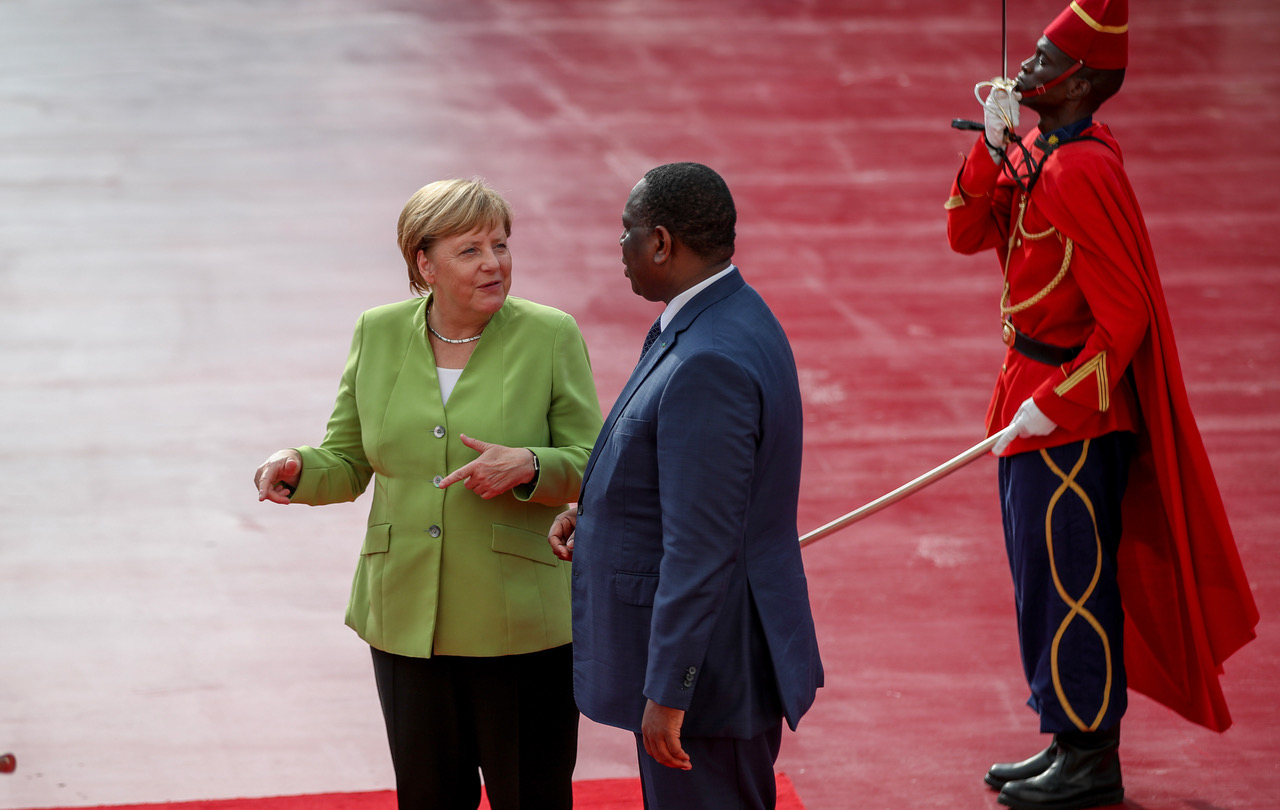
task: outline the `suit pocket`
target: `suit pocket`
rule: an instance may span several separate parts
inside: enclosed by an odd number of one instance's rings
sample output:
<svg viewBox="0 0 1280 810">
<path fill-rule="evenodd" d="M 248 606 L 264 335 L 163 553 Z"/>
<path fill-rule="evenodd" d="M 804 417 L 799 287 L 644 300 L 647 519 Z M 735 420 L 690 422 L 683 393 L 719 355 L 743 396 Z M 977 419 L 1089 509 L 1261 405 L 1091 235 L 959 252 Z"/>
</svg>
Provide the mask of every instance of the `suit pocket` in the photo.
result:
<svg viewBox="0 0 1280 810">
<path fill-rule="evenodd" d="M 389 542 L 390 524 L 380 524 L 368 527 L 361 552 L 364 555 L 389 552 Z"/>
<path fill-rule="evenodd" d="M 637 573 L 617 571 L 614 575 L 615 594 L 621 602 L 634 606 L 649 607 L 653 606 L 659 579 L 658 574 Z"/>
<path fill-rule="evenodd" d="M 559 561 L 552 552 L 546 535 L 500 524 L 492 524 L 492 548 L 495 552 L 517 556 L 535 562 L 551 566 L 559 565 Z"/>
<path fill-rule="evenodd" d="M 616 421 L 613 430 L 617 433 L 630 436 L 639 436 L 643 437 L 650 436 L 652 432 L 652 425 L 651 421 L 631 418 L 627 417 L 619 417 Z"/>
</svg>

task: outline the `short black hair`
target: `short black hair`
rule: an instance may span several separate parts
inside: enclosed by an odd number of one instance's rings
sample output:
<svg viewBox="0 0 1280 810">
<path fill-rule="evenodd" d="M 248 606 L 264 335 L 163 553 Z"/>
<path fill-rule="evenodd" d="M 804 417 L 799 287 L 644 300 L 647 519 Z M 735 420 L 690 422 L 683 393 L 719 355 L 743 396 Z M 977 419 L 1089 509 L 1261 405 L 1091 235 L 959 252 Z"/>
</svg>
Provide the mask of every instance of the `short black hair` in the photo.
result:
<svg viewBox="0 0 1280 810">
<path fill-rule="evenodd" d="M 634 203 L 638 224 L 648 227 L 664 226 L 677 239 L 705 261 L 728 261 L 734 254 L 736 211 L 732 196 L 723 178 L 709 167 L 698 163 L 684 162 L 663 165 L 652 169 L 643 176 L 645 184 L 641 195 Z"/>
<path fill-rule="evenodd" d="M 1092 68 L 1086 65 L 1082 67 L 1077 75 L 1089 81 L 1091 86 L 1089 102 L 1094 112 L 1118 92 L 1122 85 L 1125 77 L 1125 69 L 1111 69 L 1107 70 Z"/>
</svg>

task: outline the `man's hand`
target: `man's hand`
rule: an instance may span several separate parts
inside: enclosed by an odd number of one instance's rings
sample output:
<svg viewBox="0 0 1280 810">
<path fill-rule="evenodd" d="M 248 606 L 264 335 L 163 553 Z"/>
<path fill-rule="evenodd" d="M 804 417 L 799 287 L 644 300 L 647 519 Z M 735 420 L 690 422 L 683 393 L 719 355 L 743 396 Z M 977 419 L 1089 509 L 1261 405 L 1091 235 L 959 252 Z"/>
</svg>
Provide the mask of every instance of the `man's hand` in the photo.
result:
<svg viewBox="0 0 1280 810">
<path fill-rule="evenodd" d="M 1010 142 L 1009 134 L 1015 132 L 1019 122 L 1019 101 L 1021 97 L 1017 90 L 1002 80 L 993 80 L 992 87 L 983 105 L 985 130 L 984 135 L 989 153 L 998 165 L 1004 157 L 1004 150 Z"/>
<path fill-rule="evenodd" d="M 549 531 L 548 540 L 554 555 L 558 558 L 565 561 L 572 561 L 577 514 L 576 510 L 570 509 L 559 514 L 554 520 Z"/>
<path fill-rule="evenodd" d="M 288 504 L 298 484 L 303 466 L 300 454 L 295 449 L 285 449 L 276 452 L 260 465 L 255 473 L 254 482 L 257 487 L 260 501 L 267 500 L 282 504 Z"/>
<path fill-rule="evenodd" d="M 658 705 L 652 700 L 648 700 L 643 715 L 641 732 L 646 752 L 660 764 L 669 767 L 684 770 L 692 770 L 691 760 L 680 745 L 680 732 L 685 711 Z"/>
<path fill-rule="evenodd" d="M 525 448 L 512 448 L 486 442 L 461 434 L 460 438 L 463 444 L 480 453 L 478 458 L 454 471 L 442 479 L 438 486 L 443 489 L 461 480 L 465 480 L 465 486 L 484 499 L 491 499 L 519 485 L 533 480 L 535 473 L 532 452 Z"/>
<path fill-rule="evenodd" d="M 1015 438 L 1024 438 L 1047 435 L 1057 428 L 1056 423 L 1052 422 L 1038 407 L 1032 398 L 1028 398 L 1022 404 L 1011 421 L 1009 428 L 991 450 L 996 457 L 1002 455 L 1004 451 Z"/>
</svg>

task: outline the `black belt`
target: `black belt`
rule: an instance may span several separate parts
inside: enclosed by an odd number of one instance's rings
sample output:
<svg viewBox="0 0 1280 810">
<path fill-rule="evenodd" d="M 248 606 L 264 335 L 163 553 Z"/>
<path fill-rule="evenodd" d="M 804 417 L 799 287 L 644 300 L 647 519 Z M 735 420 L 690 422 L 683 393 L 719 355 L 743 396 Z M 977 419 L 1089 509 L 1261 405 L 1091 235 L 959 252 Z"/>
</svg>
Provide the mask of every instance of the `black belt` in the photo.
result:
<svg viewBox="0 0 1280 810">
<path fill-rule="evenodd" d="M 1085 346 L 1071 347 L 1061 347 L 1041 342 L 1015 330 L 1015 336 L 1012 348 L 1016 351 L 1032 360 L 1049 365 L 1064 365 L 1075 359 L 1083 350 Z"/>
</svg>

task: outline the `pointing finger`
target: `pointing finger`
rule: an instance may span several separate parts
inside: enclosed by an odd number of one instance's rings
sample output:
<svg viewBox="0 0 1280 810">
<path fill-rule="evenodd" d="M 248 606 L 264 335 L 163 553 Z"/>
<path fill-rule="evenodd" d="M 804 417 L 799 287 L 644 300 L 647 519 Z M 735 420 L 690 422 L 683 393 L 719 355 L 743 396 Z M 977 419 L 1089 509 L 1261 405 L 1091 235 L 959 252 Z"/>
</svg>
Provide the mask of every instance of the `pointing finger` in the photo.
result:
<svg viewBox="0 0 1280 810">
<path fill-rule="evenodd" d="M 459 468 L 442 479 L 437 486 L 443 489 L 459 481 L 470 477 L 477 462 L 473 461 Z"/>
<path fill-rule="evenodd" d="M 477 451 L 482 453 L 491 447 L 490 443 L 470 437 L 465 434 L 460 434 L 460 440 L 467 446 Z"/>
</svg>

